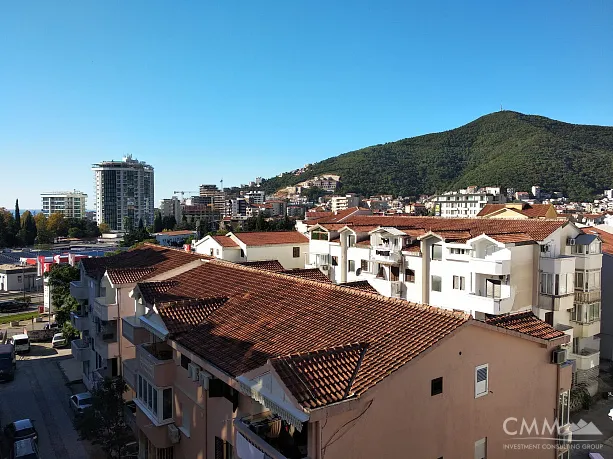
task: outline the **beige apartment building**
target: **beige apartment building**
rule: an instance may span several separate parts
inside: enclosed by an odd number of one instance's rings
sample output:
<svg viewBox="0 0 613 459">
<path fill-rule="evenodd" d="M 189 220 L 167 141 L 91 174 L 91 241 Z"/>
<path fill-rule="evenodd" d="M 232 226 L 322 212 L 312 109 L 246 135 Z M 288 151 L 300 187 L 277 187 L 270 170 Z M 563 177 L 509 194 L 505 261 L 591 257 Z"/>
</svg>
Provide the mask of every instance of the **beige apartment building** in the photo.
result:
<svg viewBox="0 0 613 459">
<path fill-rule="evenodd" d="M 135 429 L 139 438 L 141 457 L 183 459 L 226 458 L 257 459 L 268 457 L 277 459 L 386 458 L 409 457 L 568 458 L 568 397 L 573 372 L 563 348 L 571 338 L 525 311 L 483 322 L 471 318 L 468 314 L 419 305 L 399 299 L 216 260 L 201 260 L 197 266 L 165 279 L 138 281 L 130 294 L 134 307 L 134 316 L 122 318 L 122 334 L 136 349 L 134 360 L 123 361 L 123 376 L 136 395 Z M 554 439 L 537 440 L 549 448 L 523 452 L 503 446 L 519 440 L 509 433 L 516 420 L 532 419 L 553 424 L 558 418 L 561 426 Z"/>
</svg>

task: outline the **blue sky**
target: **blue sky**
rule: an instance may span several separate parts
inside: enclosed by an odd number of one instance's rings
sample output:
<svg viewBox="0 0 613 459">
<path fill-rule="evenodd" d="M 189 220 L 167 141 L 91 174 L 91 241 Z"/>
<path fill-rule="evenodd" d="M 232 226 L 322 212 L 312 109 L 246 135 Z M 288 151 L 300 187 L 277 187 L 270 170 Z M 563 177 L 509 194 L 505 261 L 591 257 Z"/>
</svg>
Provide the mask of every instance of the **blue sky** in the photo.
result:
<svg viewBox="0 0 613 459">
<path fill-rule="evenodd" d="M 501 107 L 575 123 L 613 125 L 613 3 L 608 0 L 580 1 L 371 1 L 182 1 L 12 1 L 0 3 L 0 206 L 12 207 L 17 196 L 23 208 L 40 208 L 40 191 L 77 188 L 89 193 L 89 209 L 93 201 L 93 163 L 130 154 L 156 167 L 156 201 L 179 189 L 196 190 L 201 183 L 217 183 L 223 177 L 226 186 L 236 185 L 369 145 L 457 127 Z"/>
</svg>

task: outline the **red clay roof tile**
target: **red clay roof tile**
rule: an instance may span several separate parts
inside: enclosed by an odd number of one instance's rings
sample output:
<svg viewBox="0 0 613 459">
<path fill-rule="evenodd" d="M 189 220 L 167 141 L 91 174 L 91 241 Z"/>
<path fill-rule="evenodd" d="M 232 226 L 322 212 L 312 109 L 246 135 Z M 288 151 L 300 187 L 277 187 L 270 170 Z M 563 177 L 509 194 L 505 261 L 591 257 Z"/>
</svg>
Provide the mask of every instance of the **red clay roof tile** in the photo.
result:
<svg viewBox="0 0 613 459">
<path fill-rule="evenodd" d="M 233 233 L 233 235 L 247 246 L 275 245 L 278 244 L 305 244 L 309 242 L 309 239 L 301 233 L 297 231 L 280 231 L 276 232 L 247 232 Z"/>
<path fill-rule="evenodd" d="M 561 337 L 565 335 L 562 331 L 556 330 L 554 327 L 539 319 L 530 311 L 513 313 L 488 319 L 484 322 L 488 324 L 522 333 L 540 339 L 549 340 Z"/>
<path fill-rule="evenodd" d="M 234 240 L 227 236 L 223 235 L 218 235 L 214 236 L 210 236 L 223 247 L 239 247 L 239 246 Z"/>
<path fill-rule="evenodd" d="M 248 266 L 253 268 L 265 270 L 267 271 L 278 272 L 284 271 L 285 268 L 283 266 L 278 260 L 266 260 L 262 261 L 253 261 L 243 262 L 237 263 L 244 266 Z"/>
</svg>

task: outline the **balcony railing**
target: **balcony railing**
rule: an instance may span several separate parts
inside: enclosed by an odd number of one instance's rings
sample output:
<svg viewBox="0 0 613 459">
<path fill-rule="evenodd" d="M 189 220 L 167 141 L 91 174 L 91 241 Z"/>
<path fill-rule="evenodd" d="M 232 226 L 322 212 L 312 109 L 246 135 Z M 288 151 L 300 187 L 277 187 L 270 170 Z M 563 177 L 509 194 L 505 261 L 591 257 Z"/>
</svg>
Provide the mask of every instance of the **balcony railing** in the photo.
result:
<svg viewBox="0 0 613 459">
<path fill-rule="evenodd" d="M 87 284 L 83 283 L 80 281 L 71 281 L 70 284 L 70 293 L 72 297 L 78 300 L 83 300 L 88 299 L 88 293 Z"/>
<path fill-rule="evenodd" d="M 86 315 L 80 315 L 75 312 L 71 312 L 71 323 L 74 328 L 81 332 L 89 330 L 90 324 L 89 317 Z"/>
<path fill-rule="evenodd" d="M 482 296 L 472 293 L 470 293 L 470 300 L 476 311 L 482 312 L 488 314 L 501 314 L 510 312 L 513 304 L 513 299 L 509 297 L 505 298 L 497 298 Z"/>
<path fill-rule="evenodd" d="M 106 304 L 106 297 L 97 297 L 94 301 L 93 314 L 100 318 L 101 320 L 106 321 L 116 320 L 119 316 L 118 311 L 118 304 Z"/>
<path fill-rule="evenodd" d="M 588 291 L 587 292 L 583 291 L 575 291 L 575 302 L 580 303 L 589 303 L 601 300 L 601 290 Z"/>
<path fill-rule="evenodd" d="M 145 343 L 150 340 L 150 333 L 142 325 L 139 317 L 135 316 L 130 316 L 122 318 L 122 336 L 126 338 L 131 344 L 137 345 Z"/>
<path fill-rule="evenodd" d="M 308 440 L 307 433 L 308 429 L 305 423 L 300 433 L 297 429 L 292 429 L 294 433 L 291 437 L 280 440 L 280 435 L 282 431 L 287 432 L 287 423 L 269 411 L 234 420 L 234 424 L 239 434 L 243 436 L 244 440 L 250 443 L 267 456 L 273 459 L 302 459 L 308 457 Z"/>
<path fill-rule="evenodd" d="M 134 434 L 137 434 L 138 432 L 136 421 L 136 406 L 133 401 L 129 401 L 124 404 L 124 421 L 127 426 L 130 427 Z"/>
<path fill-rule="evenodd" d="M 97 353 L 104 359 L 111 359 L 119 356 L 119 343 L 117 340 L 117 335 L 114 333 L 101 333 L 97 334 L 94 340 L 94 348 Z"/>
<path fill-rule="evenodd" d="M 577 354 L 570 354 L 569 359 L 576 361 L 576 370 L 589 370 L 599 365 L 600 357 L 600 351 L 592 349 L 585 348 Z"/>
<path fill-rule="evenodd" d="M 136 347 L 136 355 L 138 362 L 138 371 L 152 383 L 156 386 L 163 387 L 172 385 L 175 377 L 175 366 L 173 358 L 173 350 L 165 343 L 154 343 L 152 344 L 141 344 Z"/>
<path fill-rule="evenodd" d="M 72 354 L 75 359 L 76 360 L 81 362 L 89 360 L 90 354 L 90 349 L 89 340 L 80 339 L 71 341 L 71 348 Z"/>
<path fill-rule="evenodd" d="M 470 261 L 470 266 L 472 271 L 476 273 L 491 275 L 506 275 L 510 274 L 511 264 L 511 260 L 497 260 L 485 258 L 480 258 L 472 257 Z"/>
<path fill-rule="evenodd" d="M 379 246 L 374 246 L 371 252 L 373 261 L 385 261 L 389 262 L 398 263 L 401 259 L 401 248 L 397 247 L 393 247 L 386 245 L 377 245 Z"/>
<path fill-rule="evenodd" d="M 135 391 L 137 390 L 137 377 L 138 363 L 136 358 L 132 358 L 134 359 L 129 359 L 123 360 L 123 378 L 127 385 Z"/>
</svg>

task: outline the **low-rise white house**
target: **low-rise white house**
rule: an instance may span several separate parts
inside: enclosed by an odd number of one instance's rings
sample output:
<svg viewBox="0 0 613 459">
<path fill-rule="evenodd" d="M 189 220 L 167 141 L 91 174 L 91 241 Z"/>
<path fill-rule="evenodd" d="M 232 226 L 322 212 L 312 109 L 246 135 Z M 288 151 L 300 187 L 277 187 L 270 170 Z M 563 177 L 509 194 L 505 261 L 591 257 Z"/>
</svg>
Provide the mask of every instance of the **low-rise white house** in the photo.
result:
<svg viewBox="0 0 613 459">
<path fill-rule="evenodd" d="M 309 248 L 309 238 L 296 231 L 283 232 L 259 232 L 229 233 L 223 236 L 208 236 L 194 243 L 194 249 L 196 253 L 211 256 L 225 260 L 235 262 L 277 260 L 287 269 L 304 268 L 304 257 Z"/>
<path fill-rule="evenodd" d="M 7 264 L 0 264 L 0 291 L 24 291 L 28 292 L 36 290 L 42 285 L 41 277 L 37 277 L 37 268 L 33 266 L 22 266 Z"/>
<path fill-rule="evenodd" d="M 587 382 L 595 392 L 600 355 L 598 334 L 600 330 L 601 292 L 600 280 L 602 264 L 601 241 L 597 234 L 586 234 L 568 220 L 496 219 L 449 219 L 430 217 L 394 217 L 354 216 L 341 223 L 321 221 L 309 229 L 311 240 L 305 263 L 306 267 L 319 267 L 333 282 L 341 284 L 366 279 L 380 294 L 449 309 L 465 310 L 478 319 L 531 309 L 538 317 L 571 336 L 570 358 L 575 360 L 576 382 Z"/>
<path fill-rule="evenodd" d="M 170 247 L 179 247 L 183 245 L 188 238 L 197 238 L 197 231 L 185 230 L 180 230 L 176 231 L 170 231 L 166 232 L 154 233 L 152 235 L 157 241 L 160 245 Z"/>
</svg>

